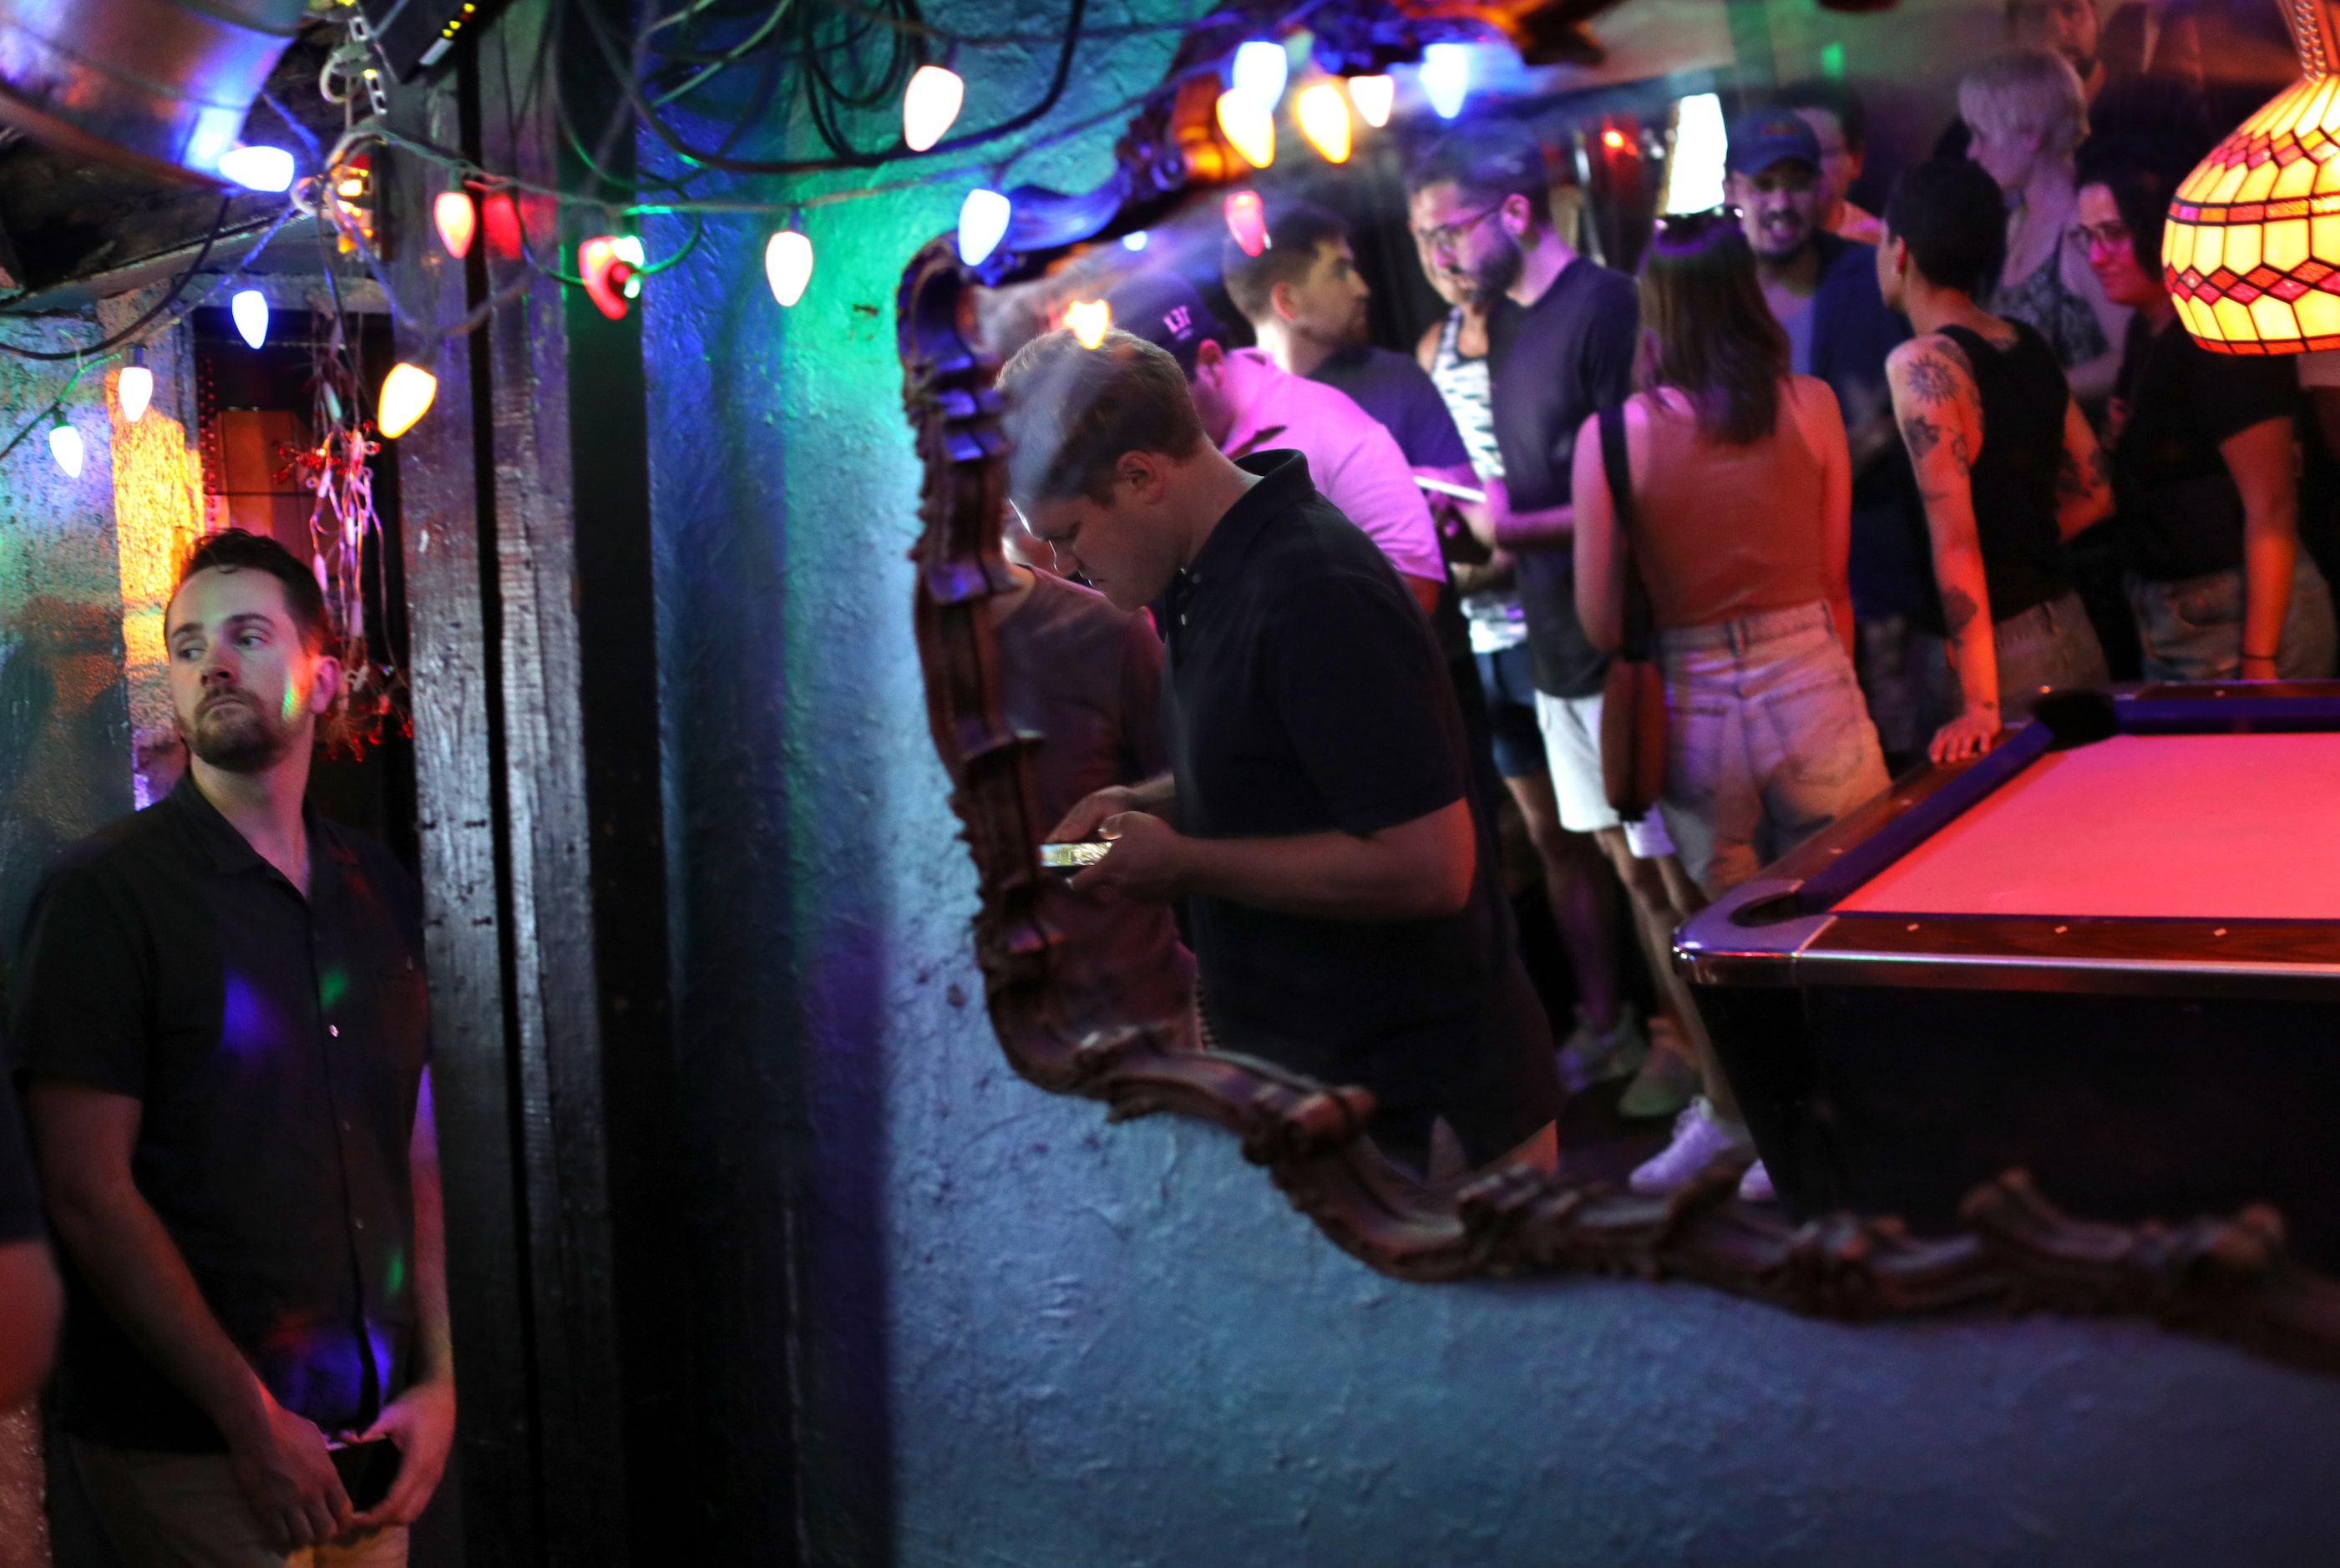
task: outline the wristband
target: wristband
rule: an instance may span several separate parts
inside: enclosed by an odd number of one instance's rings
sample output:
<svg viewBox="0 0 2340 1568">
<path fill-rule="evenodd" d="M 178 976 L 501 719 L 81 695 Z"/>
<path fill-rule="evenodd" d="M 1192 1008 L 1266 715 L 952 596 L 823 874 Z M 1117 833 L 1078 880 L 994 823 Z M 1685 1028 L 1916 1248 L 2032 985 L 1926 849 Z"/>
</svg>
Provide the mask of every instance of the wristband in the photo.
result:
<svg viewBox="0 0 2340 1568">
<path fill-rule="evenodd" d="M 2245 660 L 2253 660 L 2262 662 L 2275 662 L 2279 656 L 2279 652 L 2262 655 L 2254 654 L 2245 651 L 2240 656 Z"/>
</svg>

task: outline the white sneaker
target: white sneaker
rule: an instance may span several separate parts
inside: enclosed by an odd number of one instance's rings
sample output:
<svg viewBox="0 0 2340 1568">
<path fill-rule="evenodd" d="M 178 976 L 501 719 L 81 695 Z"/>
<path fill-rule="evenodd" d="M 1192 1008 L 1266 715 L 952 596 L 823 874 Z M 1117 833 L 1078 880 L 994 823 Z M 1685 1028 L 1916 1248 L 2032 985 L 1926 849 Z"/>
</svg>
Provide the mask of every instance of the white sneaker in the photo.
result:
<svg viewBox="0 0 2340 1568">
<path fill-rule="evenodd" d="M 1589 1023 L 1581 1005 L 1577 1010 L 1575 1028 L 1558 1052 L 1558 1068 L 1563 1086 L 1572 1093 L 1579 1093 L 1596 1083 L 1635 1073 L 1648 1055 L 1649 1044 L 1630 1003 L 1621 1003 L 1613 1023 L 1605 1031 L 1595 1031 Z"/>
<path fill-rule="evenodd" d="M 1715 1115 L 1709 1100 L 1701 1094 L 1676 1119 L 1673 1136 L 1669 1147 L 1634 1170 L 1630 1178 L 1631 1189 L 1645 1195 L 1666 1195 L 1682 1188 L 1719 1159 L 1752 1156 L 1752 1138 L 1743 1125 L 1725 1122 Z"/>
<path fill-rule="evenodd" d="M 1743 1200 L 1756 1202 L 1769 1202 L 1776 1199 L 1776 1192 L 1763 1160 L 1759 1159 L 1742 1176 L 1738 1190 L 1738 1197 Z"/>
</svg>

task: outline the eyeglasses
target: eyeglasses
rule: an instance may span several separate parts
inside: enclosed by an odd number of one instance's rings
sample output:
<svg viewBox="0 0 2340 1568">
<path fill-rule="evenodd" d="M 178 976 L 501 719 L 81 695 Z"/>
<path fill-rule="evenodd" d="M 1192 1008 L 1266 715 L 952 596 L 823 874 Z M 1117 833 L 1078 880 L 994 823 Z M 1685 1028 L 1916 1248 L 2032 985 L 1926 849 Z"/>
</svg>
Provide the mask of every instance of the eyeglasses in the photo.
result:
<svg viewBox="0 0 2340 1568">
<path fill-rule="evenodd" d="M 2067 242 L 2075 252 L 2084 254 L 2100 246 L 2111 251 L 2129 248 L 2133 242 L 2133 232 L 2125 222 L 2114 220 L 2093 225 L 2077 222 L 2067 232 Z"/>
<path fill-rule="evenodd" d="M 1454 253 L 1466 235 L 1491 216 L 1500 212 L 1502 204 L 1499 202 L 1466 218 L 1427 230 L 1416 227 L 1411 231 L 1417 244 L 1425 251 Z"/>
</svg>

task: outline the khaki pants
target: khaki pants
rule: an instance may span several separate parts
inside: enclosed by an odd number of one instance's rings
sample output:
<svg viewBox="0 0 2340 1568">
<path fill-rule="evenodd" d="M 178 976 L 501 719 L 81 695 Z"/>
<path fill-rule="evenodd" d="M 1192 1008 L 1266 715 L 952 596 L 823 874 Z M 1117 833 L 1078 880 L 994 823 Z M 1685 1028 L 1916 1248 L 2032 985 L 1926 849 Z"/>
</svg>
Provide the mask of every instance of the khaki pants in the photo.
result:
<svg viewBox="0 0 2340 1568">
<path fill-rule="evenodd" d="M 286 1553 L 272 1549 L 235 1481 L 225 1455 L 163 1453 L 132 1450 L 74 1439 L 73 1452 L 94 1508 L 127 1568 L 406 1568 L 409 1532 L 402 1526 Z"/>
</svg>

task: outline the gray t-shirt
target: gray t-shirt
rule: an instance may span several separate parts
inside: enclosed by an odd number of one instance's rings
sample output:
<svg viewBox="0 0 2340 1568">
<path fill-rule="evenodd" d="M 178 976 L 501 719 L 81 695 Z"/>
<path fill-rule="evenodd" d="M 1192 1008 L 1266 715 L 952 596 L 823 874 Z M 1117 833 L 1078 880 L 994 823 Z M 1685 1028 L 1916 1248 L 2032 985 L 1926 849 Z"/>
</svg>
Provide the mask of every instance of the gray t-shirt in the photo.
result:
<svg viewBox="0 0 2340 1568">
<path fill-rule="evenodd" d="M 1168 771 L 1157 715 L 1163 659 L 1162 645 L 1145 613 L 1125 614 L 1096 591 L 1037 571 L 1033 588 L 994 629 L 1002 658 L 1001 690 L 1009 722 L 1016 730 L 1043 735 L 1036 768 L 1043 832 L 1096 789 L 1143 782 Z M 1056 994 L 1073 1031 L 1157 1021 L 1171 1024 L 1185 1044 L 1195 969 L 1168 909 L 1106 893 L 1076 893 L 1052 872 L 1039 901 L 1040 916 L 1065 939 L 1058 955 Z"/>
</svg>

